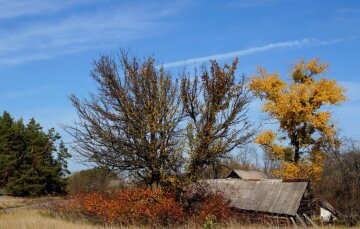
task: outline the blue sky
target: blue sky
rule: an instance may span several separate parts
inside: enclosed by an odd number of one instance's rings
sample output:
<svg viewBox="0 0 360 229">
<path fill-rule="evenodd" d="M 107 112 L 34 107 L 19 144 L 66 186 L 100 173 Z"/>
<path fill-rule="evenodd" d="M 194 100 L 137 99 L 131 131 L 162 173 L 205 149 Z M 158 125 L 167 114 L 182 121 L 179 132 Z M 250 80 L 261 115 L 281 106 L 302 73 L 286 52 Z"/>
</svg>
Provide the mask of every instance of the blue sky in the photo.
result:
<svg viewBox="0 0 360 229">
<path fill-rule="evenodd" d="M 92 0 L 39 0 L 35 1 L 23 0 L 0 0 L 0 111 L 7 111 L 17 118 L 22 117 L 26 120 L 33 117 L 46 128 L 55 127 L 67 141 L 71 140 L 57 124 L 71 122 L 76 116 L 68 97 L 72 93 L 85 97 L 95 86 L 89 76 L 93 61 L 101 55 L 115 52 L 120 48 L 125 48 L 142 57 L 154 54 L 158 61 L 174 72 L 185 65 L 188 69 L 214 58 L 223 63 L 231 61 L 235 56 L 239 57 L 239 72 L 250 76 L 255 74 L 256 67 L 260 65 L 271 71 L 279 70 L 284 78 L 291 64 L 301 58 L 308 59 L 318 57 L 332 66 L 327 77 L 336 79 L 347 89 L 351 101 L 333 109 L 334 119 L 342 130 L 342 134 L 359 139 L 360 123 L 357 118 L 360 113 L 360 81 L 357 68 L 360 64 L 360 1 L 279 0 L 197 1 L 138 1 Z M 259 102 L 251 106 L 251 119 L 255 121 L 260 119 Z M 74 171 L 83 167 L 72 161 L 69 168 Z"/>
</svg>

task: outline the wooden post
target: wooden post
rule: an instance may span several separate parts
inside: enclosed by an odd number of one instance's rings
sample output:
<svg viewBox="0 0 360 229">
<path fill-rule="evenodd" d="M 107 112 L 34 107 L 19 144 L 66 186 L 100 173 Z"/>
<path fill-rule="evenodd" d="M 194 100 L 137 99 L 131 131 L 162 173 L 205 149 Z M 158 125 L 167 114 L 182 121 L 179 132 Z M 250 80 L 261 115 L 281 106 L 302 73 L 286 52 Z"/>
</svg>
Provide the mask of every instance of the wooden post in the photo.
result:
<svg viewBox="0 0 360 229">
<path fill-rule="evenodd" d="M 295 221 L 293 217 L 290 217 L 290 219 L 293 224 L 296 229 L 298 226 Z"/>
<path fill-rule="evenodd" d="M 307 226 L 303 219 L 297 214 L 296 215 L 297 219 L 298 219 L 303 227 L 307 227 Z"/>
<path fill-rule="evenodd" d="M 308 217 L 304 212 L 303 214 L 307 221 L 308 220 L 312 225 L 312 226 L 317 228 L 318 227 L 316 223 L 314 221 L 313 223 L 313 219 L 312 221 L 310 217 Z"/>
</svg>

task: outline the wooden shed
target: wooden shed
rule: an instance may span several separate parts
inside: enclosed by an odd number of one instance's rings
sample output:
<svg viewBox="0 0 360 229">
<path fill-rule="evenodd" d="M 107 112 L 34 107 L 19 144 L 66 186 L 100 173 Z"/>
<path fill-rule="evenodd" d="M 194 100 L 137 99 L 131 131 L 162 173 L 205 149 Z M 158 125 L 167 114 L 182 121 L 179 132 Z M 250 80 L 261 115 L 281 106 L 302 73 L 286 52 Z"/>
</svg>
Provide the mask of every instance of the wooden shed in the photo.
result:
<svg viewBox="0 0 360 229">
<path fill-rule="evenodd" d="M 231 178 L 249 180 L 260 180 L 269 179 L 267 175 L 265 173 L 258 171 L 249 171 L 245 170 L 235 169 L 236 170 L 232 170 L 227 177 L 227 178 Z"/>
<path fill-rule="evenodd" d="M 280 225 L 289 225 L 294 223 L 301 224 L 306 223 L 306 218 L 314 214 L 314 210 L 315 208 L 310 188 L 308 182 L 302 181 L 288 181 L 268 179 L 260 180 L 226 179 L 210 179 L 204 181 L 211 192 L 221 192 L 224 197 L 229 200 L 230 206 L 238 215 L 239 219 L 250 223 L 254 222 L 259 223 L 274 223 Z"/>
</svg>

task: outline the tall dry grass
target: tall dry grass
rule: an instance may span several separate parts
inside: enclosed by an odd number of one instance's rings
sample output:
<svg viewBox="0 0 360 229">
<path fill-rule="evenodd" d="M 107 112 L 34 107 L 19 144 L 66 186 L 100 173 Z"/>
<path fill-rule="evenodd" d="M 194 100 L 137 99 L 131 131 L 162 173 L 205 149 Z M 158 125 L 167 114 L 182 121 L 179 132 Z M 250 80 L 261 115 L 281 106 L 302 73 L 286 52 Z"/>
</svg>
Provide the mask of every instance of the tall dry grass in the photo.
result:
<svg viewBox="0 0 360 229">
<path fill-rule="evenodd" d="M 141 227 L 109 227 L 95 226 L 91 225 L 81 222 L 72 222 L 66 221 L 62 219 L 51 217 L 46 213 L 39 210 L 27 210 L 23 209 L 5 213 L 0 213 L 0 228 L 3 229 L 137 229 Z M 240 228 L 253 229 L 263 229 L 269 227 L 257 226 L 247 226 L 236 224 L 226 227 L 226 229 L 236 229 Z M 318 228 L 329 229 L 340 229 L 346 227 L 330 227 L 326 226 Z M 192 225 L 188 227 L 184 227 L 182 228 L 195 229 Z M 281 227 L 281 229 L 286 229 L 285 227 Z M 270 228 L 275 228 L 274 226 Z"/>
<path fill-rule="evenodd" d="M 34 203 L 34 201 L 33 199 L 17 197 L 4 196 L 0 196 L 0 209 L 11 208 L 19 207 L 29 205 Z"/>
<path fill-rule="evenodd" d="M 6 213 L 0 213 L 0 228 L 3 229 L 99 229 L 104 227 L 88 225 L 80 222 L 78 223 L 69 222 L 61 219 L 51 217 L 42 212 L 38 210 L 23 210 L 25 209 Z M 106 227 L 109 229 L 120 229 L 117 227 Z"/>
</svg>

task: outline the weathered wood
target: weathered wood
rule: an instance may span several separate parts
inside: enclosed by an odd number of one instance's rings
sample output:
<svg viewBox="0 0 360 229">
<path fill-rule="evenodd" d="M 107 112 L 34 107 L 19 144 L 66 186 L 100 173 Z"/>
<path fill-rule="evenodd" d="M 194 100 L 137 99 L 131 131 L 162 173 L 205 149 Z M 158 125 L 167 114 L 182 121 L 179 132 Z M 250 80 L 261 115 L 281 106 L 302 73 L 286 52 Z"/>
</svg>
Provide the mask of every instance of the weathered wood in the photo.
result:
<svg viewBox="0 0 360 229">
<path fill-rule="evenodd" d="M 300 217 L 297 213 L 296 216 L 298 220 L 299 222 L 300 220 L 300 222 L 303 227 L 307 227 L 306 223 L 305 222 L 301 217 L 301 215 Z"/>
<path fill-rule="evenodd" d="M 270 215 L 265 213 L 250 211 L 243 211 L 235 209 L 233 209 L 236 216 L 237 221 L 247 224 L 252 223 L 258 224 L 262 224 L 268 226 L 270 225 L 275 226 L 291 226 L 292 224 L 289 217 L 276 215 Z"/>
<path fill-rule="evenodd" d="M 313 219 L 312 221 L 310 217 L 308 217 L 305 213 L 303 214 L 306 219 L 307 220 L 311 223 L 313 227 L 318 227 L 316 223 L 314 221 L 313 223 Z"/>
<path fill-rule="evenodd" d="M 228 176 L 225 178 L 234 178 L 248 180 L 260 180 L 269 179 L 267 175 L 266 176 L 263 172 L 257 171 L 249 171 L 237 169 L 236 170 L 232 170 Z"/>
<path fill-rule="evenodd" d="M 295 221 L 293 217 L 290 217 L 290 219 L 294 226 L 295 227 L 297 228 L 298 226 Z"/>
<path fill-rule="evenodd" d="M 291 216 L 292 215 L 306 213 L 309 215 L 307 209 L 309 205 L 308 202 L 302 204 L 303 211 L 298 211 L 305 193 L 309 186 L 307 182 L 282 182 L 282 180 L 274 180 L 270 182 L 266 181 L 251 181 L 239 179 L 210 179 L 204 181 L 211 190 L 223 192 L 224 198 L 231 200 L 230 206 L 238 209 L 252 211 L 262 212 L 272 214 L 287 215 Z"/>
</svg>

